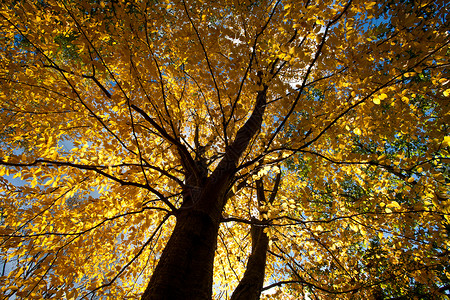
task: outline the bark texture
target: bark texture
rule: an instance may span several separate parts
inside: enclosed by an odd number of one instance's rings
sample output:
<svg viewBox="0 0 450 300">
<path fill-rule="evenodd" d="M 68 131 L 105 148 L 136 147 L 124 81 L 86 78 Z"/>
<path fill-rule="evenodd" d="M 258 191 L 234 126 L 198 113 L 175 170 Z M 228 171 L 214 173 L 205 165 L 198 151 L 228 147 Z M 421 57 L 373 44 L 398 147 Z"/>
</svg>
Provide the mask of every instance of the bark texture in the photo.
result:
<svg viewBox="0 0 450 300">
<path fill-rule="evenodd" d="M 169 241 L 164 250 L 149 284 L 141 300 L 168 299 L 211 299 L 212 291 L 212 271 L 211 262 L 213 261 L 216 247 L 216 238 L 219 226 L 219 222 L 210 218 L 210 216 L 204 212 L 200 211 L 189 211 L 178 216 L 177 223 Z"/>
</svg>

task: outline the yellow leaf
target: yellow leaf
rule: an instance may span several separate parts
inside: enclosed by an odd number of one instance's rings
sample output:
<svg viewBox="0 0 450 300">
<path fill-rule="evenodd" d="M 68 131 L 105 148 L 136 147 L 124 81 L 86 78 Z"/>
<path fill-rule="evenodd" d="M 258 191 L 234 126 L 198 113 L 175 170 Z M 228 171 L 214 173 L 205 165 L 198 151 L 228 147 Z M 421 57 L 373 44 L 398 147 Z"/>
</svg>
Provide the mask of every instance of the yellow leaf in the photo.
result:
<svg viewBox="0 0 450 300">
<path fill-rule="evenodd" d="M 391 208 L 401 208 L 400 204 L 398 202 L 394 201 L 390 202 L 386 207 Z"/>
<path fill-rule="evenodd" d="M 33 189 L 37 184 L 37 180 L 35 177 L 30 184 L 30 185 Z"/>
<path fill-rule="evenodd" d="M 380 103 L 380 98 L 374 98 L 373 101 L 374 104 L 379 105 Z"/>
<path fill-rule="evenodd" d="M 56 177 L 54 181 L 53 180 L 52 188 L 54 188 L 58 185 L 58 181 L 59 181 Z"/>
<path fill-rule="evenodd" d="M 445 136 L 443 142 L 443 146 L 446 147 L 450 146 L 450 136 Z"/>
<path fill-rule="evenodd" d="M 360 135 L 362 134 L 361 130 L 359 128 L 355 128 L 353 131 L 355 134 Z"/>
<path fill-rule="evenodd" d="M 358 232 L 359 229 L 357 225 L 352 223 L 349 223 L 349 226 L 352 231 Z"/>
</svg>

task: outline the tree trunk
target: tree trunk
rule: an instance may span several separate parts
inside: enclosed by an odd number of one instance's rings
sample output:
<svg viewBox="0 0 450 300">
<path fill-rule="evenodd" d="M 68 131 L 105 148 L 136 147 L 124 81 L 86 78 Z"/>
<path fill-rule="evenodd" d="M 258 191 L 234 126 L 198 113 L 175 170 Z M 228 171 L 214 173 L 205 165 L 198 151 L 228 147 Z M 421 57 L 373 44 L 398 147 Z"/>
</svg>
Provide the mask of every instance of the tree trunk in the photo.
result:
<svg viewBox="0 0 450 300">
<path fill-rule="evenodd" d="M 251 233 L 252 243 L 252 252 L 248 260 L 245 273 L 232 295 L 231 300 L 259 300 L 264 281 L 265 274 L 266 258 L 269 241 L 268 237 L 261 226 L 252 225 Z"/>
<path fill-rule="evenodd" d="M 212 295 L 214 257 L 217 244 L 217 237 L 220 224 L 222 210 L 225 204 L 225 195 L 229 182 L 230 175 L 222 177 L 222 181 L 211 181 L 210 177 L 204 186 L 198 189 L 196 193 L 190 193 L 184 200 L 184 204 L 176 214 L 177 221 L 170 238 L 164 249 L 146 290 L 140 300 L 144 300 L 211 299 Z"/>
<path fill-rule="evenodd" d="M 212 299 L 212 294 L 214 257 L 217 243 L 217 238 L 222 211 L 226 203 L 226 194 L 230 183 L 236 171 L 236 167 L 242 154 L 248 146 L 251 139 L 261 127 L 266 101 L 267 86 L 263 84 L 263 89 L 258 92 L 255 103 L 255 107 L 250 117 L 238 131 L 234 140 L 227 148 L 224 156 L 210 176 L 204 180 L 193 181 L 200 185 L 190 189 L 184 199 L 182 207 L 176 212 L 177 223 L 156 267 L 148 286 L 140 300 Z M 186 168 L 186 178 L 199 177 L 194 168 Z M 188 156 L 180 155 L 186 166 L 192 165 Z"/>
<path fill-rule="evenodd" d="M 264 226 L 258 225 L 258 221 L 256 218 L 252 218 L 251 232 L 252 246 L 252 251 L 247 263 L 246 270 L 243 277 L 234 291 L 230 300 L 259 300 L 264 281 L 267 253 L 269 246 L 269 239 L 267 235 L 264 231 Z M 261 178 L 256 181 L 257 197 L 259 205 L 267 203 L 265 198 L 263 179 Z M 273 203 L 277 194 L 281 179 L 281 173 L 278 173 L 275 179 L 273 188 L 268 200 L 268 203 Z"/>
<path fill-rule="evenodd" d="M 206 212 L 198 210 L 193 210 L 180 213 L 177 217 L 177 222 L 169 241 L 164 250 L 148 286 L 141 300 L 178 299 L 211 299 L 212 292 L 213 264 L 219 225 L 218 220 L 214 220 Z"/>
</svg>

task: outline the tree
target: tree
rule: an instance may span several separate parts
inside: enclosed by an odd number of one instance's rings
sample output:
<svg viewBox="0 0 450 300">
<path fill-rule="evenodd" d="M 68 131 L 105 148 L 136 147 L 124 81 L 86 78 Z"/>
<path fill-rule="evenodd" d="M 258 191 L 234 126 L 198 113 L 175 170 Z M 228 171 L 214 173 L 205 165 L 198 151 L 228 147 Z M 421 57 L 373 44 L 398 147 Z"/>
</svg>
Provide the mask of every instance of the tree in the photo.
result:
<svg viewBox="0 0 450 300">
<path fill-rule="evenodd" d="M 220 1 L 96 1 L 8 1 L 0 7 L 1 44 L 0 49 L 1 148 L 0 157 L 2 224 L 0 228 L 1 259 L 12 267 L 1 277 L 3 298 L 54 299 L 126 298 L 157 299 L 258 299 L 262 291 L 279 288 L 271 297 L 286 295 L 297 298 L 392 298 L 410 295 L 413 286 L 418 295 L 440 299 L 448 292 L 449 214 L 449 82 L 449 16 L 445 1 Z"/>
</svg>

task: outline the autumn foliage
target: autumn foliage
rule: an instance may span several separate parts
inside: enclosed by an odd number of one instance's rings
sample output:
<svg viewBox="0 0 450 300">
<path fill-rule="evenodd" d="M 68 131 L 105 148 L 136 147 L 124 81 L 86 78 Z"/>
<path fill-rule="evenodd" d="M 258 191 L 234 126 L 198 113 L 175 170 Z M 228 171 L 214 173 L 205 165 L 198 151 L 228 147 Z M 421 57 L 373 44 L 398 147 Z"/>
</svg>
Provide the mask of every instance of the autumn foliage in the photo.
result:
<svg viewBox="0 0 450 300">
<path fill-rule="evenodd" d="M 0 291 L 1 299 L 344 299 L 446 299 L 450 289 L 450 199 L 449 182 L 450 141 L 449 12 L 446 0 L 406 1 L 199 0 L 167 1 L 159 0 L 107 1 L 5 0 L 0 5 Z"/>
</svg>

